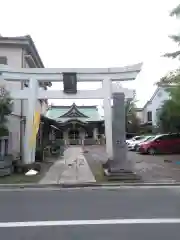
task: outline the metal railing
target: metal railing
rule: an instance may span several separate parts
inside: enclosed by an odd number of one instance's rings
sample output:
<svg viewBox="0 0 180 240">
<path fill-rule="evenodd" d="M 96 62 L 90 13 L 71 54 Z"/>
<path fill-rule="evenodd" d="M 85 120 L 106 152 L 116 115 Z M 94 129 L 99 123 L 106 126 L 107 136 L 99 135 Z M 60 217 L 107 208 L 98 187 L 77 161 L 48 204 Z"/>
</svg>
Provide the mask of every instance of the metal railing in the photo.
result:
<svg viewBox="0 0 180 240">
<path fill-rule="evenodd" d="M 79 139 L 65 139 L 64 141 L 66 146 L 67 145 L 99 145 L 103 144 L 101 145 L 105 144 L 105 142 L 104 138 L 95 139 L 93 138 L 87 138 L 83 139 L 77 138 Z"/>
</svg>

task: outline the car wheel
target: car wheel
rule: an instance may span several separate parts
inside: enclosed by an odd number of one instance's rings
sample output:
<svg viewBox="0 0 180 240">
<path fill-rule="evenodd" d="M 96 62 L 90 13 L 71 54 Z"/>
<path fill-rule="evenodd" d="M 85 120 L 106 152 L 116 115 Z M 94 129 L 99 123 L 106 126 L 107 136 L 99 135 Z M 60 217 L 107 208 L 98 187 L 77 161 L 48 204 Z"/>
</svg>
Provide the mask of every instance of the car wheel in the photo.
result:
<svg viewBox="0 0 180 240">
<path fill-rule="evenodd" d="M 138 149 L 138 145 L 135 145 L 135 150 L 137 153 Z"/>
<path fill-rule="evenodd" d="M 147 150 L 148 154 L 153 155 L 155 155 L 157 151 L 156 150 L 155 148 L 150 148 Z"/>
</svg>

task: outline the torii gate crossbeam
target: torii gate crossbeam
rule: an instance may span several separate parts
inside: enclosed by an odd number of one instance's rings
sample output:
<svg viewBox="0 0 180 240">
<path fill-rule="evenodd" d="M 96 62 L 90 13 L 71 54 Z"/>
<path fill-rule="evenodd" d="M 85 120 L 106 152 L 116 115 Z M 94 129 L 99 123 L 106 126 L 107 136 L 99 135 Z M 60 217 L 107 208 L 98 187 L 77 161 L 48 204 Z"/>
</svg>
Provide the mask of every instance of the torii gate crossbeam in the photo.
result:
<svg viewBox="0 0 180 240">
<path fill-rule="evenodd" d="M 134 94 L 134 90 L 127 89 L 120 87 L 112 87 L 112 82 L 115 81 L 117 82 L 122 81 L 128 81 L 136 79 L 137 75 L 141 71 L 142 63 L 120 68 L 69 68 L 71 69 L 63 68 L 59 69 L 43 68 L 26 68 L 14 69 L 7 67 L 9 66 L 0 65 L 0 72 L 3 79 L 7 81 L 29 81 L 29 87 L 25 89 L 21 90 L 15 90 L 10 93 L 12 98 L 19 99 L 28 99 L 28 113 L 27 117 L 25 134 L 24 153 L 23 159 L 25 163 L 30 163 L 34 162 L 35 158 L 35 145 L 31 150 L 29 147 L 29 140 L 31 135 L 33 119 L 36 106 L 37 99 L 104 99 L 104 111 L 105 125 L 106 145 L 106 149 L 109 159 L 113 159 L 112 144 L 112 127 L 111 104 L 111 98 L 113 92 L 124 92 L 126 98 L 133 98 Z M 77 82 L 96 82 L 102 81 L 102 88 L 94 90 L 80 90 L 75 94 L 67 94 L 60 90 L 40 90 L 38 82 L 63 82 L 63 73 L 67 72 L 73 72 L 77 73 Z"/>
</svg>

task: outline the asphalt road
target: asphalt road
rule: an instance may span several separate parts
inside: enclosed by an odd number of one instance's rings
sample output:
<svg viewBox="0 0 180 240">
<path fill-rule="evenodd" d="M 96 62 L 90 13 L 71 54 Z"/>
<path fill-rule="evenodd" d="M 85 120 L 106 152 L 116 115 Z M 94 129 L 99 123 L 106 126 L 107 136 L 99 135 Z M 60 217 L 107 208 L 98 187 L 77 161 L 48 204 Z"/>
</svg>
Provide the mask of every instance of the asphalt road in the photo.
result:
<svg viewBox="0 0 180 240">
<path fill-rule="evenodd" d="M 11 191 L 0 191 L 0 239 L 27 240 L 47 240 L 51 239 L 71 240 L 71 239 L 86 240 L 96 239 L 101 240 L 117 239 L 126 240 L 132 239 L 137 240 L 168 239 L 180 239 L 180 188 L 174 188 L 138 188 L 116 189 L 92 189 L 60 190 L 56 191 L 50 190 L 33 190 Z M 77 220 L 87 220 L 83 222 Z M 107 223 L 102 221 L 107 219 Z"/>
</svg>

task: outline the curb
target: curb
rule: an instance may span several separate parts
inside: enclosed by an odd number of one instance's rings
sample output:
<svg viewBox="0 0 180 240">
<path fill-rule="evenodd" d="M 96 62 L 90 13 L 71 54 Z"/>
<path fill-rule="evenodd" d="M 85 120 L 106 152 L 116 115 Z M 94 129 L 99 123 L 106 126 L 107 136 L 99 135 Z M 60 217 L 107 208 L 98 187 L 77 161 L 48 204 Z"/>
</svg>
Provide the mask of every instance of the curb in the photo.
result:
<svg viewBox="0 0 180 240">
<path fill-rule="evenodd" d="M 48 189 L 53 188 L 57 189 L 80 188 L 88 188 L 111 187 L 135 187 L 137 186 L 142 187 L 161 186 L 180 186 L 180 182 L 174 182 L 176 183 L 169 182 L 166 182 L 162 183 L 101 183 L 103 184 L 95 183 L 79 183 L 57 184 L 0 184 L 0 189 L 41 189 Z"/>
</svg>

